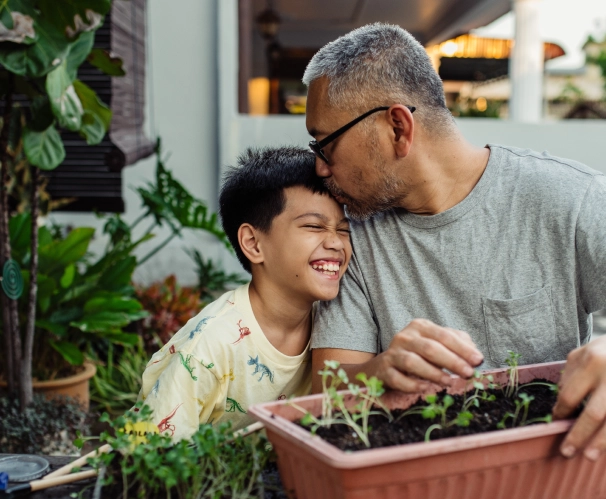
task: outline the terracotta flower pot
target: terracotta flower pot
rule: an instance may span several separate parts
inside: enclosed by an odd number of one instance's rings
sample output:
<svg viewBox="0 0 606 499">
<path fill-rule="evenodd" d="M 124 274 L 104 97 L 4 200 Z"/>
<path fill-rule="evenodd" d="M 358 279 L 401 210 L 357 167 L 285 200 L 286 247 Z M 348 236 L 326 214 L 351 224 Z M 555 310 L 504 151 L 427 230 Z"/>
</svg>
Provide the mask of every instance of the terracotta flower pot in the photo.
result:
<svg viewBox="0 0 606 499">
<path fill-rule="evenodd" d="M 40 393 L 46 396 L 47 399 L 52 399 L 61 396 L 67 396 L 78 400 L 83 409 L 88 411 L 90 405 L 89 386 L 89 380 L 96 374 L 96 366 L 89 362 L 84 362 L 84 370 L 74 375 L 49 381 L 33 381 L 33 389 L 35 393 Z M 6 382 L 0 382 L 0 388 L 6 388 Z"/>
<path fill-rule="evenodd" d="M 345 453 L 291 422 L 303 417 L 300 411 L 288 405 L 288 400 L 256 405 L 250 408 L 250 413 L 266 425 L 268 436 L 277 453 L 281 477 L 285 488 L 291 496 L 300 499 L 406 498 L 440 499 L 469 498 L 478 499 L 513 498 L 537 499 L 606 498 L 605 456 L 595 463 L 579 455 L 571 459 L 563 458 L 558 451 L 561 440 L 574 421 L 569 420 L 433 441 Z M 541 377 L 557 383 L 565 363 L 558 362 L 519 367 L 519 382 L 526 383 Z M 390 409 L 407 408 L 422 396 L 440 390 L 436 387 L 426 392 L 412 395 L 394 391 L 386 393 L 382 399 Z M 321 413 L 321 394 L 296 399 L 296 403 L 316 416 Z M 453 377 L 453 386 L 447 391 L 452 394 L 463 393 L 467 381 Z M 503 385 L 507 383 L 506 369 L 492 371 L 496 383 Z M 356 401 L 349 395 L 349 406 Z"/>
</svg>

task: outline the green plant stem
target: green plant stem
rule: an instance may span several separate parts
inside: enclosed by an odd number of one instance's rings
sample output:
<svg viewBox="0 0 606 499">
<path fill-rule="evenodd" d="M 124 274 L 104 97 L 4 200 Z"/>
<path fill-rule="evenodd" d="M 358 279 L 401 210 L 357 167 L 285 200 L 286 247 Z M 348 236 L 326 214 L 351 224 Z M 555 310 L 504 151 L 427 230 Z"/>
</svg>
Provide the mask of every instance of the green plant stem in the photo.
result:
<svg viewBox="0 0 606 499">
<path fill-rule="evenodd" d="M 129 225 L 129 229 L 132 231 L 138 224 L 150 215 L 149 211 L 146 211 L 136 219 L 135 220 L 132 224 Z"/>
<path fill-rule="evenodd" d="M 429 442 L 431 433 L 436 429 L 441 429 L 443 428 L 442 425 L 438 424 L 433 424 L 435 425 L 431 425 L 426 431 L 424 439 L 425 442 Z"/>
<path fill-rule="evenodd" d="M 138 265 L 142 265 L 144 263 L 157 253 L 163 248 L 177 235 L 178 235 L 178 231 L 173 231 L 170 236 L 166 238 L 163 242 L 150 252 L 138 262 Z"/>
</svg>

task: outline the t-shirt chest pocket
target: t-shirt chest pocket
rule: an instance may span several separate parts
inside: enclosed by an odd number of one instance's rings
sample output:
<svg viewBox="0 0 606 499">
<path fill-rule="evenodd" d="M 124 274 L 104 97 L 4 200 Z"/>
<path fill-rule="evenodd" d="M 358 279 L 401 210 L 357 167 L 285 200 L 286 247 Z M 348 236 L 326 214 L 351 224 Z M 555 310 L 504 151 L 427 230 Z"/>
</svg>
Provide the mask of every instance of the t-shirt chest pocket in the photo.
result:
<svg viewBox="0 0 606 499">
<path fill-rule="evenodd" d="M 560 360 L 565 357 L 556 332 L 550 287 L 546 286 L 531 294 L 522 297 L 505 300 L 483 298 L 482 301 L 486 332 L 490 358 L 496 365 L 504 365 L 509 349 L 521 355 L 520 363 L 526 364 Z"/>
</svg>

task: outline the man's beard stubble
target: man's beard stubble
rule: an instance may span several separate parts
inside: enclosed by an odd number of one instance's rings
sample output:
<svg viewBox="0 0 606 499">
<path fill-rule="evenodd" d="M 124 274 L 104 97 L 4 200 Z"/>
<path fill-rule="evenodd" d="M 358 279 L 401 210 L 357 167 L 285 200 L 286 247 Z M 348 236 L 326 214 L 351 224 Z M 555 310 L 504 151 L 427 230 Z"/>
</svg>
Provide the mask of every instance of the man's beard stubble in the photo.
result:
<svg viewBox="0 0 606 499">
<path fill-rule="evenodd" d="M 356 199 L 346 193 L 337 185 L 332 177 L 325 178 L 324 183 L 333 196 L 340 198 L 345 201 L 348 216 L 357 221 L 364 221 L 379 213 L 398 206 L 398 203 L 404 195 L 404 186 L 401 180 L 392 172 L 387 169 L 385 163 L 377 154 L 371 154 L 371 160 L 375 165 L 375 171 L 373 175 L 374 183 L 370 185 L 362 180 L 361 176 L 357 176 L 353 180 L 358 192 L 365 193 L 365 197 Z"/>
</svg>

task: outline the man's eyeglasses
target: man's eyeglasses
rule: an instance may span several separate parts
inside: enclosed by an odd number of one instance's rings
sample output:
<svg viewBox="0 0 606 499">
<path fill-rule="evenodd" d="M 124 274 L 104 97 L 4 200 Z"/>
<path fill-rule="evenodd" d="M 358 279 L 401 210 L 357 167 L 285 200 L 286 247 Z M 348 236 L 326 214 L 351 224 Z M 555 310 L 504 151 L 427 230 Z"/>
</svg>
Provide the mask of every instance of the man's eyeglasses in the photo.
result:
<svg viewBox="0 0 606 499">
<path fill-rule="evenodd" d="M 309 142 L 309 146 L 318 158 L 327 163 L 329 162 L 324 154 L 323 149 L 325 147 L 355 125 L 367 117 L 376 112 L 389 109 L 389 106 L 383 106 L 372 109 L 356 118 L 343 126 L 320 141 L 313 140 Z M 410 106 L 406 106 L 412 114 L 416 109 L 414 106 Z"/>
</svg>

